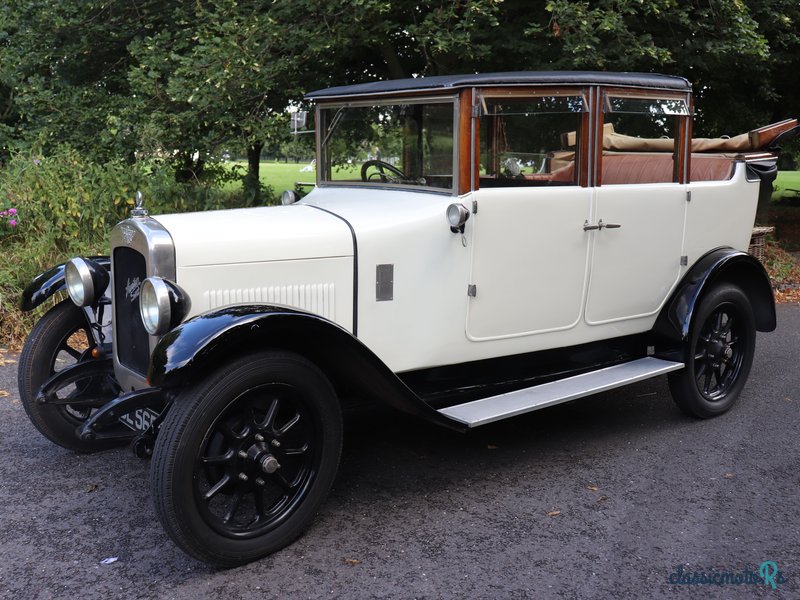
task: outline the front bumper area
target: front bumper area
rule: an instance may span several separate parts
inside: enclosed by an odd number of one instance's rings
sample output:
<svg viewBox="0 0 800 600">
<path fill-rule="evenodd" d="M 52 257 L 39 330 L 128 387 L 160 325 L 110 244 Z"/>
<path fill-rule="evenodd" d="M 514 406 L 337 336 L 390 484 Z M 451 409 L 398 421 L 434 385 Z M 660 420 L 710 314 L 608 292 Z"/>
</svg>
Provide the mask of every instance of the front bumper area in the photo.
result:
<svg viewBox="0 0 800 600">
<path fill-rule="evenodd" d="M 127 393 L 108 402 L 99 409 L 77 429 L 77 436 L 83 440 L 118 440 L 133 439 L 142 435 L 155 435 L 155 430 L 160 423 L 161 416 L 168 403 L 167 397 L 160 388 L 146 388 Z M 145 427 L 140 430 L 133 429 L 120 420 L 141 410 L 153 411 L 159 415 Z"/>
</svg>

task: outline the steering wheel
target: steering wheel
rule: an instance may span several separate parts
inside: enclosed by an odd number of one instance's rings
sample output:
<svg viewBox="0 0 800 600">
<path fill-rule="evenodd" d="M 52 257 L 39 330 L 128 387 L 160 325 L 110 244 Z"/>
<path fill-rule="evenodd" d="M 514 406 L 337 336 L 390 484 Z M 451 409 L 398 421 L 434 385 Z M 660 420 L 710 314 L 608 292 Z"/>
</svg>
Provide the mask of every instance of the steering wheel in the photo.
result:
<svg viewBox="0 0 800 600">
<path fill-rule="evenodd" d="M 409 179 L 401 170 L 382 160 L 376 159 L 364 161 L 361 168 L 361 175 L 362 181 L 367 182 L 373 179 L 377 174 L 380 178 L 381 182 L 391 182 L 396 183 L 403 180 Z M 367 172 L 370 167 L 374 167 L 379 171 L 368 176 Z M 392 176 L 386 174 L 384 169 L 390 172 Z"/>
</svg>

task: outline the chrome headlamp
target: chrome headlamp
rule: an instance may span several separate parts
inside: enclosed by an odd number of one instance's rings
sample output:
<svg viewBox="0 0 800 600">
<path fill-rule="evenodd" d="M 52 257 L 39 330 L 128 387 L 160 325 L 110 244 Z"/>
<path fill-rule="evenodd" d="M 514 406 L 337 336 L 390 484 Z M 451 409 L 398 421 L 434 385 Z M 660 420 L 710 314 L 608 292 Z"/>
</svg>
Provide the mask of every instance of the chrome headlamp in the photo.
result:
<svg viewBox="0 0 800 600">
<path fill-rule="evenodd" d="M 168 280 L 158 277 L 149 277 L 141 284 L 139 299 L 140 312 L 144 327 L 150 335 L 160 335 L 170 330 L 179 324 L 188 313 L 191 305 L 188 295 L 176 284 Z"/>
<path fill-rule="evenodd" d="M 65 279 L 68 293 L 73 302 L 79 307 L 89 306 L 95 303 L 107 288 L 110 276 L 107 270 L 92 260 L 76 257 L 67 262 L 65 266 Z"/>
<path fill-rule="evenodd" d="M 449 205 L 446 212 L 446 216 L 452 230 L 450 231 L 463 233 L 465 224 L 470 215 L 468 209 L 459 203 L 454 203 Z"/>
<path fill-rule="evenodd" d="M 299 196 L 295 191 L 291 190 L 286 190 L 282 192 L 280 199 L 282 205 L 287 206 L 293 204 L 299 200 Z"/>
</svg>

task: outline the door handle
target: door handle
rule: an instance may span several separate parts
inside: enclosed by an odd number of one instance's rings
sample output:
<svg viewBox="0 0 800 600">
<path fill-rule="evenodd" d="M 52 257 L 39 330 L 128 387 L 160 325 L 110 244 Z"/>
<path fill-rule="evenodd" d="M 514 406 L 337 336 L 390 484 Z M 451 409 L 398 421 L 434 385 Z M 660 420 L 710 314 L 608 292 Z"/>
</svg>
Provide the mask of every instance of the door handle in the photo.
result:
<svg viewBox="0 0 800 600">
<path fill-rule="evenodd" d="M 604 228 L 608 229 L 612 229 L 621 228 L 621 224 L 608 223 L 604 223 L 601 219 L 598 224 L 600 229 Z"/>
</svg>

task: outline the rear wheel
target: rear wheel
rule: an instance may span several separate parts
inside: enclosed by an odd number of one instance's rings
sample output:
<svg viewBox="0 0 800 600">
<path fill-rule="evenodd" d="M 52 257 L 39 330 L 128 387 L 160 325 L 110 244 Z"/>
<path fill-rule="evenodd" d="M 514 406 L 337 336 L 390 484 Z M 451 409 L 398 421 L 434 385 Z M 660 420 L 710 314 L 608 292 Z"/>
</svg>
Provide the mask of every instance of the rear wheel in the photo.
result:
<svg viewBox="0 0 800 600">
<path fill-rule="evenodd" d="M 691 331 L 685 369 L 669 374 L 670 390 L 675 401 L 684 412 L 695 417 L 706 418 L 719 415 L 730 409 L 745 385 L 753 360 L 755 344 L 755 324 L 751 306 L 747 297 L 741 289 L 731 284 L 723 284 L 714 288 L 703 298 L 697 311 Z"/>
<path fill-rule="evenodd" d="M 91 351 L 95 346 L 86 317 L 70 300 L 65 300 L 50 309 L 37 323 L 26 340 L 20 358 L 18 370 L 18 382 L 21 400 L 24 408 L 34 426 L 47 438 L 58 445 L 77 452 L 91 452 L 120 445 L 119 441 L 99 440 L 80 440 L 75 429 L 88 419 L 104 398 L 110 400 L 117 396 L 119 388 L 109 376 L 97 376 L 87 377 L 58 391 L 59 398 L 75 399 L 73 404 L 42 404 L 35 399 L 43 383 L 56 373 L 78 362 L 92 360 Z M 81 404 L 82 399 L 92 399 L 91 405 Z"/>
<path fill-rule="evenodd" d="M 337 472 L 342 442 L 341 410 L 332 386 L 318 368 L 300 356 L 282 352 L 269 352 L 240 358 L 191 389 L 182 392 L 167 413 L 156 441 L 151 469 L 151 488 L 158 517 L 171 538 L 189 555 L 213 565 L 227 567 L 243 564 L 281 549 L 297 538 L 310 524 L 327 495 Z"/>
</svg>

